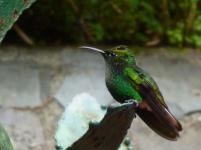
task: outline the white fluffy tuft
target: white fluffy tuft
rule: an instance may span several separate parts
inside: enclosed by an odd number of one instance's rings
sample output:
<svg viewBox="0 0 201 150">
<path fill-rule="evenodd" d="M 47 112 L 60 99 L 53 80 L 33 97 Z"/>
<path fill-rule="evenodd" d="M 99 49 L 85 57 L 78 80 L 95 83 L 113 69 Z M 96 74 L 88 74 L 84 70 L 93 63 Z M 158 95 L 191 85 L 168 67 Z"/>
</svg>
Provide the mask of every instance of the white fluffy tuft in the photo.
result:
<svg viewBox="0 0 201 150">
<path fill-rule="evenodd" d="M 72 102 L 68 105 L 66 109 L 58 123 L 58 127 L 55 136 L 57 146 L 62 147 L 60 148 L 65 149 L 70 146 L 82 136 L 86 133 L 89 127 L 90 126 L 88 126 L 90 122 L 100 122 L 104 116 L 106 112 L 106 110 L 101 109 L 101 107 L 99 103 L 91 96 L 87 93 L 83 93 L 78 95 L 77 95 L 73 98 Z"/>
</svg>

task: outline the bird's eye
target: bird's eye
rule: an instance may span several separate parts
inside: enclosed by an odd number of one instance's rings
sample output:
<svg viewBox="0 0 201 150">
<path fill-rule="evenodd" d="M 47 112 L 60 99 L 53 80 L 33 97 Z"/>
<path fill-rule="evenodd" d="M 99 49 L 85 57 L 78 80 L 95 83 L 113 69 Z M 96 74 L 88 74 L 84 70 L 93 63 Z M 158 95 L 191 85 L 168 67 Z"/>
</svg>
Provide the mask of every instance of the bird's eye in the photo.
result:
<svg viewBox="0 0 201 150">
<path fill-rule="evenodd" d="M 114 53 L 109 53 L 109 56 L 112 57 L 116 57 L 118 55 Z"/>
</svg>

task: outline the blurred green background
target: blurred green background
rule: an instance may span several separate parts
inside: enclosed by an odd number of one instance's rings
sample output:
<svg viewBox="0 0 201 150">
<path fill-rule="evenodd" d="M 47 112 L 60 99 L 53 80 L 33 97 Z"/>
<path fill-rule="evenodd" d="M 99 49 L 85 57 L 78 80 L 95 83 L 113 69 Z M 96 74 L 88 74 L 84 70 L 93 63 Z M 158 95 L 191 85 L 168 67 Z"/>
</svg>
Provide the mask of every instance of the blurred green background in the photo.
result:
<svg viewBox="0 0 201 150">
<path fill-rule="evenodd" d="M 200 0 L 176 0 L 172 1 L 168 0 L 111 0 L 107 1 L 93 0 L 87 0 L 83 1 L 75 0 L 39 0 L 32 5 L 30 9 L 26 10 L 16 23 L 20 30 L 27 34 L 29 38 L 33 40 L 35 43 L 43 45 L 56 44 L 78 44 L 83 42 L 92 44 L 110 44 L 119 43 L 143 46 L 177 46 L 182 47 L 184 46 L 196 48 L 201 48 L 201 9 L 198 8 L 201 6 Z M 15 28 L 9 31 L 3 43 L 19 43 L 23 41 L 18 35 Z"/>
</svg>

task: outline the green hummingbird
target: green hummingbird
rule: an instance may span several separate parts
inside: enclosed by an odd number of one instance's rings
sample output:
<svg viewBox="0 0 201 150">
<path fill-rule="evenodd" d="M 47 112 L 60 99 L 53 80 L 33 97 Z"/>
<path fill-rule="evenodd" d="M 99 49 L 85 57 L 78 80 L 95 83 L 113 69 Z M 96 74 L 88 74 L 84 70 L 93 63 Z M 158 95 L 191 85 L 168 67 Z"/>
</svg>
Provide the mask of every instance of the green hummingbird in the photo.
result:
<svg viewBox="0 0 201 150">
<path fill-rule="evenodd" d="M 175 140 L 179 137 L 179 133 L 182 129 L 182 127 L 178 120 L 172 115 L 160 91 L 158 86 L 152 77 L 146 72 L 138 66 L 137 66 L 135 57 L 133 53 L 125 46 L 121 45 L 108 50 L 103 50 L 92 47 L 85 46 L 79 47 L 81 48 L 93 50 L 101 53 L 105 61 L 106 66 L 105 77 L 106 85 L 109 91 L 115 100 L 121 103 L 124 103 L 131 100 L 136 102 L 136 112 L 139 117 L 153 130 L 158 134 L 163 137 L 169 140 Z"/>
</svg>

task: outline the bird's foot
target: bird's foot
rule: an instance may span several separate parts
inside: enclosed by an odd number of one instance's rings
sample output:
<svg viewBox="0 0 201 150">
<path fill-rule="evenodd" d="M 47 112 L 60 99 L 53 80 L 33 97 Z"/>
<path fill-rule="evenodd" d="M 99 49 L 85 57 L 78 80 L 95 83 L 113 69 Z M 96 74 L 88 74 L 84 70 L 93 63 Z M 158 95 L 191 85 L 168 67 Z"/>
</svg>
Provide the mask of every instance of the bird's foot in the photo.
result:
<svg viewBox="0 0 201 150">
<path fill-rule="evenodd" d="M 134 106 L 134 110 L 135 109 L 139 107 L 139 103 L 135 100 L 133 99 L 129 99 L 124 102 L 127 104 L 132 104 Z M 134 117 L 136 118 L 136 113 Z"/>
<path fill-rule="evenodd" d="M 129 99 L 124 102 L 126 103 L 130 103 L 134 104 L 134 105 L 136 109 L 139 105 L 139 104 L 136 100 L 132 99 Z"/>
</svg>

